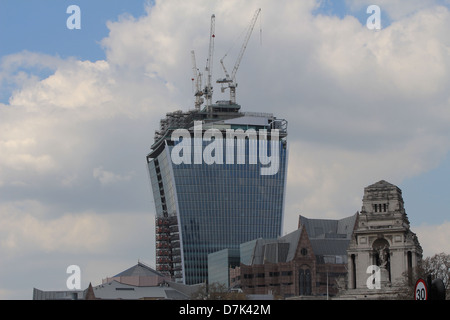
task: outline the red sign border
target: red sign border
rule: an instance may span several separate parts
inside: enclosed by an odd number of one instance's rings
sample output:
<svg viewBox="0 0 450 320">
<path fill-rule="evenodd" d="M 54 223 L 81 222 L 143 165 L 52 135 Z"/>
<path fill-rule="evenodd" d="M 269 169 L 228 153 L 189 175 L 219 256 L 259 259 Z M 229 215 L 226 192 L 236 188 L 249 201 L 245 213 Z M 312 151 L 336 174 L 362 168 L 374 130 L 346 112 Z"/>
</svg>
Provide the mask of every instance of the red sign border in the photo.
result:
<svg viewBox="0 0 450 320">
<path fill-rule="evenodd" d="M 425 280 L 421 278 L 419 278 L 416 282 L 414 289 L 414 300 L 417 300 L 417 287 L 419 283 L 423 283 L 425 288 L 425 299 L 423 300 L 428 300 L 428 289 L 427 284 Z"/>
</svg>

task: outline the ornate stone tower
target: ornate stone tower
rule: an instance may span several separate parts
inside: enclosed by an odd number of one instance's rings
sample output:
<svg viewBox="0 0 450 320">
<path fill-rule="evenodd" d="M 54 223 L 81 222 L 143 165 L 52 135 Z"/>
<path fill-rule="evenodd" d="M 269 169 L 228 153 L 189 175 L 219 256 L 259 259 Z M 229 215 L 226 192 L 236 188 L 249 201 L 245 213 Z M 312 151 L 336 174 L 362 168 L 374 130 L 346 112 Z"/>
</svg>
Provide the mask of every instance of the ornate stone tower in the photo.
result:
<svg viewBox="0 0 450 320">
<path fill-rule="evenodd" d="M 363 203 L 348 251 L 348 269 L 347 294 L 361 297 L 374 298 L 397 294 L 407 279 L 405 275 L 412 275 L 422 257 L 422 249 L 416 236 L 410 229 L 410 224 L 404 208 L 404 203 L 401 190 L 396 186 L 382 180 L 369 186 L 364 189 Z"/>
</svg>

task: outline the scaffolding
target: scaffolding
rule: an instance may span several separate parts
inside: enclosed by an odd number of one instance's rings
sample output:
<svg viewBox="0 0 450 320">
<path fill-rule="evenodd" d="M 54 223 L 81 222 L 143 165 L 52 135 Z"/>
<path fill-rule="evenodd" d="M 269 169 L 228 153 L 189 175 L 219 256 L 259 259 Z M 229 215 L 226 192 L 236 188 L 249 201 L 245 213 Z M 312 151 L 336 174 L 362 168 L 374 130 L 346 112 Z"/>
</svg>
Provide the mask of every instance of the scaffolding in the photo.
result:
<svg viewBox="0 0 450 320">
<path fill-rule="evenodd" d="M 166 217 L 157 217 L 155 225 L 156 243 L 156 270 L 165 275 L 169 276 L 175 280 L 182 278 L 182 275 L 180 241 L 177 217 L 174 216 Z"/>
</svg>

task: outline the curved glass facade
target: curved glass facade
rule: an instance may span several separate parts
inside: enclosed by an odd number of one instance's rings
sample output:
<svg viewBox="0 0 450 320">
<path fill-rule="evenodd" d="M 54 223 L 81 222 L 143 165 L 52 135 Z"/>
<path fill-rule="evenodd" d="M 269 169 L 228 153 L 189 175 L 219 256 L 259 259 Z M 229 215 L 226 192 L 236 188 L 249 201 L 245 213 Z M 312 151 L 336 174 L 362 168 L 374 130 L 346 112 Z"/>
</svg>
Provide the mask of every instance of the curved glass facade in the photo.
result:
<svg viewBox="0 0 450 320">
<path fill-rule="evenodd" d="M 176 270 L 170 275 L 181 277 L 185 284 L 194 284 L 204 282 L 208 279 L 208 254 L 224 249 L 239 249 L 240 244 L 259 238 L 276 238 L 281 236 L 283 220 L 287 162 L 287 143 L 285 139 L 273 142 L 269 140 L 257 140 L 255 149 L 251 139 L 245 139 L 245 162 L 237 161 L 238 152 L 243 152 L 234 145 L 234 161 L 226 160 L 226 151 L 229 146 L 224 138 L 223 149 L 223 162 L 208 164 L 203 161 L 199 165 L 194 161 L 195 153 L 192 151 L 190 163 L 175 164 L 171 158 L 172 151 L 177 144 L 182 142 L 181 138 L 179 141 L 166 140 L 157 157 L 150 158 L 148 164 L 157 217 L 177 217 L 179 240 L 180 268 L 176 268 L 179 264 L 174 264 L 169 267 Z M 260 169 L 271 165 L 249 161 L 253 153 L 260 153 L 261 146 L 272 158 L 277 156 L 278 168 L 276 174 L 262 175 Z M 205 152 L 211 145 L 211 141 L 202 141 L 196 151 Z M 272 149 L 278 152 L 278 155 L 272 154 Z"/>
<path fill-rule="evenodd" d="M 260 175 L 261 164 L 187 164 L 173 165 L 173 170 L 179 213 L 179 223 L 183 249 L 184 273 L 187 285 L 202 282 L 207 279 L 207 254 L 227 248 L 232 249 L 238 249 L 240 244 L 260 237 L 267 238 L 275 238 L 281 235 L 282 227 L 285 176 L 287 149 L 280 145 L 280 165 L 277 175 Z"/>
</svg>

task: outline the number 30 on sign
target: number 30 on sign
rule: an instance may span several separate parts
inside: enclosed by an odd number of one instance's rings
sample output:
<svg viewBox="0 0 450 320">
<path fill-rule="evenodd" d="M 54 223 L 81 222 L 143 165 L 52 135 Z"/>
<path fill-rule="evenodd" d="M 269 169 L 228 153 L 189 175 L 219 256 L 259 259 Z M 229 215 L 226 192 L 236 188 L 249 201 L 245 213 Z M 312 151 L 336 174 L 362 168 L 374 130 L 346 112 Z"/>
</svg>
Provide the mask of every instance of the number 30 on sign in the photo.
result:
<svg viewBox="0 0 450 320">
<path fill-rule="evenodd" d="M 428 296 L 428 292 L 426 282 L 422 279 L 418 279 L 415 286 L 414 295 L 415 300 L 427 300 Z"/>
</svg>

